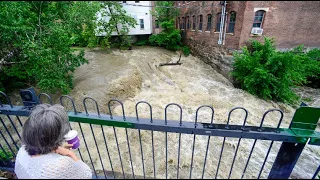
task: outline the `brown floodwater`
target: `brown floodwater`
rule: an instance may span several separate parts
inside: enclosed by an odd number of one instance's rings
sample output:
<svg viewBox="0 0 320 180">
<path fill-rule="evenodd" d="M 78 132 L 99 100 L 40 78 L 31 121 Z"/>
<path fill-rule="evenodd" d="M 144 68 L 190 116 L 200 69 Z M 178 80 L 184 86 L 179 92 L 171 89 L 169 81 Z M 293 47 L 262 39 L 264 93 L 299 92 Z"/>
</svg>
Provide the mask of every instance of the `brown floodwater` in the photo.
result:
<svg viewBox="0 0 320 180">
<path fill-rule="evenodd" d="M 181 61 L 182 65 L 172 66 L 159 66 L 160 63 L 177 61 L 179 57 L 178 53 L 155 47 L 136 47 L 132 50 L 114 50 L 108 52 L 97 49 L 86 49 L 85 56 L 89 63 L 77 68 L 74 74 L 74 88 L 70 94 L 75 100 L 77 109 L 83 111 L 82 99 L 89 96 L 98 101 L 100 112 L 109 113 L 107 103 L 112 97 L 121 100 L 124 104 L 126 116 L 135 117 L 135 103 L 142 100 L 151 103 L 153 110 L 153 119 L 164 119 L 164 107 L 169 103 L 176 103 L 181 105 L 183 109 L 182 115 L 183 121 L 193 122 L 195 118 L 195 110 L 202 105 L 211 105 L 214 109 L 214 123 L 226 123 L 229 111 L 234 107 L 240 106 L 245 108 L 249 111 L 247 125 L 259 125 L 264 112 L 273 108 L 278 108 L 284 111 L 284 119 L 281 127 L 288 127 L 295 111 L 293 107 L 286 104 L 263 100 L 240 89 L 235 88 L 228 80 L 198 58 L 191 55 L 187 57 L 182 56 Z M 290 178 L 311 178 L 320 162 L 320 152 L 318 147 L 307 145 L 300 158 Z M 271 142 L 259 140 L 256 145 L 244 178 L 257 178 L 269 146 Z M 215 178 L 223 138 L 213 137 L 210 141 L 210 145 L 204 178 Z M 181 144 L 180 166 L 179 173 L 181 178 L 189 178 L 193 135 L 182 135 Z M 156 171 L 157 178 L 165 178 L 165 133 L 154 132 Z M 196 136 L 192 178 L 201 178 L 207 142 L 207 136 Z M 225 146 L 221 161 L 218 178 L 227 178 L 234 155 L 238 140 L 234 138 L 226 138 Z M 138 130 L 128 129 L 132 159 L 132 165 L 136 176 L 143 176 L 142 168 Z M 242 139 L 232 172 L 231 178 L 241 178 L 242 172 L 254 140 Z M 177 172 L 178 134 L 168 133 L 168 178 L 176 178 Z M 153 177 L 151 133 L 146 131 L 141 131 L 141 137 L 143 149 L 146 177 Z M 116 129 L 118 141 L 121 152 L 124 170 L 126 174 L 131 174 L 132 169 L 127 144 L 125 129 Z M 115 171 L 122 172 L 112 127 L 104 127 L 105 133 L 113 167 Z M 102 168 L 89 125 L 82 125 L 96 170 L 102 170 Z M 104 169 L 111 170 L 100 126 L 93 126 L 94 131 L 103 161 Z M 275 141 L 260 178 L 267 178 L 281 143 Z M 311 98 L 309 105 L 319 106 L 319 91 L 312 89 L 303 90 L 297 89 L 300 94 L 317 94 Z M 264 125 L 275 127 L 279 119 L 277 112 L 269 114 L 266 118 Z M 242 112 L 236 111 L 231 116 L 230 124 L 242 124 L 244 116 Z M 210 122 L 211 113 L 209 109 L 204 109 L 199 112 L 199 122 Z M 173 106 L 168 108 L 168 119 L 179 120 L 179 109 Z M 149 118 L 149 110 L 147 106 L 141 105 L 139 109 L 139 117 Z M 87 152 L 82 142 L 81 151 L 86 163 L 91 164 Z M 122 115 L 121 107 L 117 104 L 112 104 L 113 114 Z M 94 104 L 88 101 L 89 112 L 95 112 Z M 75 129 L 80 130 L 77 124 L 72 124 Z M 53 101 L 58 102 L 57 94 Z M 121 173 L 116 174 L 121 177 Z"/>
</svg>

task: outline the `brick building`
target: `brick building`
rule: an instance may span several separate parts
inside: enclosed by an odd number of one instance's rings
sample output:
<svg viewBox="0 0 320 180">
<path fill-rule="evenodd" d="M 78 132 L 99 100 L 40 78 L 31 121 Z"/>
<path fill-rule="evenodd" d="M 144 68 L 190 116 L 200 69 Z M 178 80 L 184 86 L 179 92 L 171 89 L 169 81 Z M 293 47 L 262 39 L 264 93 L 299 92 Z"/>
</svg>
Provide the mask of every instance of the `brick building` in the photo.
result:
<svg viewBox="0 0 320 180">
<path fill-rule="evenodd" d="M 320 32 L 319 34 L 320 24 L 317 20 L 320 19 L 320 1 L 226 1 L 226 15 L 225 26 L 222 32 L 227 32 L 221 36 L 225 38 L 223 47 L 230 49 L 240 49 L 251 38 L 253 39 L 262 40 L 264 35 L 275 38 L 277 47 L 282 49 L 294 47 L 302 43 L 307 47 L 320 47 Z M 224 1 L 176 1 L 176 5 L 180 10 L 180 15 L 177 19 L 177 27 L 183 30 L 187 43 L 199 43 L 214 46 L 221 46 L 218 44 L 219 38 L 219 34 L 221 23 L 222 5 Z M 262 35 L 255 35 L 251 33 L 252 27 L 257 27 L 263 29 Z M 153 25 L 154 29 L 153 32 L 157 32 L 157 28 Z"/>
</svg>

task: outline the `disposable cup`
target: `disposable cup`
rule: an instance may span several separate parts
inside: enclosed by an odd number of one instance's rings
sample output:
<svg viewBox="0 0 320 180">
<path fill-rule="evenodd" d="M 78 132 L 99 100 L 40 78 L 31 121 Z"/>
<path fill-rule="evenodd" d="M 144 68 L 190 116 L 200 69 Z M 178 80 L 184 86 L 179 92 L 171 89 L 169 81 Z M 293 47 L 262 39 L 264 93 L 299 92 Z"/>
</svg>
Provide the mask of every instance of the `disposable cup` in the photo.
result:
<svg viewBox="0 0 320 180">
<path fill-rule="evenodd" d="M 76 130 L 72 130 L 68 132 L 64 137 L 67 143 L 69 144 L 73 144 L 72 149 L 76 149 L 79 148 L 80 144 L 80 141 L 78 137 L 78 132 Z"/>
</svg>

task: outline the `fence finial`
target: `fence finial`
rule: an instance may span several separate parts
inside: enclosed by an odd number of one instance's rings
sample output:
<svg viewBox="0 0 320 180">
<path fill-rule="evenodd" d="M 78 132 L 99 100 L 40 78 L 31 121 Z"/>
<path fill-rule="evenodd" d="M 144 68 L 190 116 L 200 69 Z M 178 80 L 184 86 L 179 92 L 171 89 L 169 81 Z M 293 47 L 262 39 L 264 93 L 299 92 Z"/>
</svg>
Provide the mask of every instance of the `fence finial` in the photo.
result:
<svg viewBox="0 0 320 180">
<path fill-rule="evenodd" d="M 74 102 L 74 101 L 70 96 L 66 95 L 62 95 L 60 98 L 60 103 L 63 107 L 63 103 L 62 100 L 64 97 L 69 99 L 71 101 L 74 111 L 75 114 L 77 114 L 76 108 Z"/>
<path fill-rule="evenodd" d="M 10 106 L 12 109 L 13 107 L 13 106 L 10 99 L 4 92 L 0 91 L 0 94 L 4 96 L 6 98 L 7 102 Z M 0 100 L 0 106 L 3 107 L 3 105 Z"/>
<path fill-rule="evenodd" d="M 119 100 L 115 99 L 111 99 L 108 103 L 108 107 L 110 115 L 110 118 L 113 119 L 113 117 L 110 105 L 111 102 L 114 101 L 118 102 L 121 106 L 122 108 L 123 118 L 125 122 L 126 120 L 125 113 L 123 103 Z"/>
<path fill-rule="evenodd" d="M 167 125 L 167 108 L 172 105 L 173 105 L 177 106 L 180 110 L 180 118 L 178 119 L 180 119 L 179 123 L 181 127 L 182 123 L 182 109 L 180 105 L 175 103 L 168 103 L 170 104 L 166 105 L 165 110 L 165 125 Z"/>
<path fill-rule="evenodd" d="M 85 97 L 83 100 L 83 104 L 87 117 L 89 115 L 87 110 L 86 103 L 87 98 L 88 99 L 92 99 L 90 100 L 94 101 L 95 105 L 96 105 L 96 109 L 98 114 L 98 117 L 100 117 L 100 113 L 98 104 L 96 100 L 90 97 Z"/>
<path fill-rule="evenodd" d="M 242 126 L 242 130 L 244 128 L 247 120 L 248 112 L 245 108 L 241 107 L 236 107 L 232 109 L 231 109 L 228 115 L 228 119 L 226 127 L 228 130 L 229 126 L 229 122 L 230 120 L 231 114 L 234 110 L 241 109 L 245 111 L 245 116 L 244 121 Z"/>
<path fill-rule="evenodd" d="M 203 105 L 199 107 L 198 107 L 196 111 L 195 124 L 195 128 L 197 126 L 198 114 L 198 112 L 201 108 L 206 107 L 210 108 L 212 112 L 211 119 L 211 123 L 210 121 L 211 125 L 213 123 L 214 111 L 213 107 L 209 105 Z"/>
<path fill-rule="evenodd" d="M 141 101 L 137 102 L 135 107 L 137 120 L 139 121 L 138 110 L 137 108 L 140 103 L 144 103 L 148 105 L 150 110 L 150 122 L 152 123 L 153 122 L 152 115 L 152 107 L 148 102 L 144 101 Z"/>
<path fill-rule="evenodd" d="M 43 95 L 44 95 L 48 98 L 51 105 L 53 105 L 52 99 L 48 94 L 44 93 L 40 93 L 38 96 L 38 97 L 40 104 L 42 104 L 41 97 Z"/>
</svg>

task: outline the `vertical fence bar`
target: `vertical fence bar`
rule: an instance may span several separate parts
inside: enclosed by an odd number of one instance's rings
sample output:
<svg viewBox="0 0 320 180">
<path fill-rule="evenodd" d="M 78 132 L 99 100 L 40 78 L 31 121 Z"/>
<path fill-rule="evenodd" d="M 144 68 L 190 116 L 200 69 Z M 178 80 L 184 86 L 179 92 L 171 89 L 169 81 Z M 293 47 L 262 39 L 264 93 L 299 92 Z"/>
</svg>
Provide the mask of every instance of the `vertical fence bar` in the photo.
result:
<svg viewBox="0 0 320 180">
<path fill-rule="evenodd" d="M 233 108 L 233 109 L 229 111 L 227 124 L 226 125 L 226 129 L 229 129 L 230 116 L 233 111 L 237 109 L 243 109 L 246 113 L 246 114 L 242 129 L 244 130 L 243 128 L 244 128 L 246 121 L 248 113 L 246 109 L 241 107 L 237 107 Z M 221 150 L 218 164 L 216 172 L 215 179 L 217 179 L 218 174 L 221 161 L 222 155 L 224 148 L 225 141 L 226 137 L 224 137 Z M 230 177 L 232 169 L 232 166 L 230 170 L 229 177 Z M 239 138 L 238 145 L 236 146 L 239 146 L 240 140 Z M 235 154 L 236 156 L 237 151 L 237 149 Z M 235 160 L 235 155 L 234 158 Z"/>
<path fill-rule="evenodd" d="M 234 164 L 237 154 L 241 141 L 242 138 L 239 138 L 235 152 L 235 153 L 232 163 L 229 174 L 228 179 L 230 179 L 232 172 Z M 229 119 L 228 121 L 230 120 L 230 116 L 233 111 L 237 109 L 241 109 L 245 111 L 246 115 L 245 113 L 245 118 L 242 126 L 242 130 L 244 130 L 247 119 L 248 113 L 246 109 L 241 107 L 237 107 L 235 108 L 230 111 L 228 119 Z"/>
<path fill-rule="evenodd" d="M 320 164 L 317 169 L 312 178 L 313 179 L 315 179 L 318 174 L 320 170 Z"/>
<path fill-rule="evenodd" d="M 280 116 L 281 115 L 277 126 L 277 130 L 279 128 L 283 119 L 283 112 L 281 110 L 277 109 L 271 109 L 269 110 L 264 113 L 260 123 L 259 130 L 260 131 L 262 131 L 262 127 L 266 116 L 267 114 L 273 111 L 277 111 L 280 112 Z M 243 179 L 245 173 L 250 160 L 252 154 L 256 144 L 257 140 L 258 139 L 255 139 L 250 152 L 245 166 L 244 170 L 242 174 L 241 179 Z"/>
<path fill-rule="evenodd" d="M 66 95 L 62 95 L 59 100 L 60 100 L 60 103 L 63 107 L 63 104 L 62 99 L 65 98 L 69 99 L 72 103 L 74 112 L 74 114 L 77 114 L 77 112 L 73 101 L 72 98 Z M 82 161 L 84 161 L 81 153 L 80 148 L 78 148 L 78 152 Z M 69 126 L 72 131 L 72 127 L 70 122 L 69 121 Z M 51 98 L 50 96 L 46 94 L 46 95 L 50 100 Z M 40 98 L 40 97 L 42 93 L 39 94 L 39 100 Z M 40 99 L 39 101 L 41 103 L 42 103 Z M 45 94 L 44 92 L 43 94 Z M 79 122 L 78 124 L 80 124 Z"/>
<path fill-rule="evenodd" d="M 143 150 L 142 146 L 141 137 L 140 129 L 138 129 L 139 136 L 140 146 L 141 155 L 142 161 L 142 165 L 144 180 L 145 178 L 145 172 L 144 161 Z M 147 102 L 143 101 L 141 101 L 137 103 L 135 107 L 137 120 L 139 123 L 139 119 L 138 110 L 137 108 L 140 103 L 144 103 L 148 105 L 150 110 L 150 114 L 151 122 L 152 124 L 152 109 L 151 105 Z"/>
<path fill-rule="evenodd" d="M 171 104 L 167 104 L 165 108 L 165 125 L 167 125 L 167 108 L 172 105 L 173 105 L 177 106 L 180 110 L 180 119 L 179 117 L 180 121 L 179 121 L 181 126 L 182 122 L 182 110 L 181 106 L 175 103 L 169 103 Z M 168 179 L 168 147 L 167 136 L 167 132 L 165 132 L 165 136 L 166 148 L 166 179 Z M 179 146 L 178 150 L 179 152 L 178 160 L 179 158 L 180 160 L 180 145 Z M 179 163 L 178 165 L 178 170 L 179 172 Z M 179 145 L 180 144 L 180 139 L 179 141 Z M 178 172 L 177 174 L 178 177 Z"/>
<path fill-rule="evenodd" d="M 15 157 L 16 154 L 15 153 L 6 139 L 3 134 L 1 130 L 0 131 L 1 137 L 3 138 L 9 149 Z"/>
<path fill-rule="evenodd" d="M 280 148 L 276 158 L 274 162 L 268 177 L 270 179 L 285 179 L 289 178 L 292 171 L 302 152 L 306 144 L 308 138 L 304 138 L 305 143 L 295 143 L 283 142 Z M 296 110 L 291 123 L 289 127 L 295 134 L 308 137 L 313 133 L 317 126 L 318 121 L 320 117 L 320 108 L 310 107 L 301 107 Z M 301 133 L 300 134 L 300 130 L 306 130 L 309 134 Z"/>
<path fill-rule="evenodd" d="M 87 149 L 89 158 L 93 168 L 95 176 L 97 177 L 95 178 L 98 178 L 94 165 L 93 161 L 92 160 L 90 152 L 88 147 L 87 144 L 82 128 L 80 123 L 78 121 L 79 128 L 80 126 L 80 131 L 82 135 L 86 149 Z M 60 104 L 63 105 L 62 100 L 63 97 L 68 98 L 71 102 L 74 110 L 74 114 L 77 114 L 77 111 L 73 100 L 70 96 L 64 95 L 60 97 Z M 69 123 L 70 127 L 72 126 Z M 79 152 L 80 154 L 80 149 Z"/>
<path fill-rule="evenodd" d="M 204 162 L 202 174 L 202 178 L 203 180 L 206 164 L 207 158 L 210 141 L 210 137 L 212 136 L 208 136 L 208 138 L 206 150 Z M 206 106 L 209 107 L 212 111 L 212 113 L 210 125 L 214 124 L 213 123 L 214 114 L 214 110 L 212 106 Z M 200 108 L 201 108 L 200 106 L 196 112 L 196 119 L 197 117 L 197 113 Z"/>
<path fill-rule="evenodd" d="M 109 151 L 109 150 L 106 139 L 103 127 L 101 124 L 101 128 L 105 144 L 106 150 L 107 150 L 107 154 L 109 159 L 110 165 L 113 175 L 114 178 L 116 178 L 114 170 L 112 163 L 111 158 Z"/>
<path fill-rule="evenodd" d="M 195 144 L 195 139 L 196 135 L 194 134 L 193 140 L 192 153 L 190 169 L 189 179 L 191 179 L 192 175 L 193 165 L 194 152 Z M 198 109 L 197 107 L 195 121 L 194 127 L 196 128 L 197 126 L 198 116 L 198 112 L 201 108 L 205 107 L 209 107 L 212 111 L 211 125 L 213 121 L 213 112 L 214 112 L 212 107 L 207 105 L 202 105 L 204 106 L 200 106 Z"/>
<path fill-rule="evenodd" d="M 17 149 L 18 151 L 19 148 L 16 143 L 11 134 L 7 127 L 3 121 L 3 120 L 0 116 L 0 120 L 4 127 L 9 136 L 12 141 L 12 142 L 15 146 Z M 3 138 L 5 139 L 4 135 Z"/>
<path fill-rule="evenodd" d="M 270 152 L 273 145 L 274 141 L 270 141 L 272 142 L 270 144 L 265 158 L 261 168 L 257 179 L 260 179 L 260 177 L 266 162 Z"/>
<path fill-rule="evenodd" d="M 115 137 L 117 148 L 120 162 L 122 170 L 123 177 L 125 180 L 125 176 L 123 166 L 121 155 L 119 146 L 116 132 L 115 128 L 113 125 L 113 129 Z M 121 105 L 121 102 L 115 99 L 113 99 L 109 101 L 108 104 L 108 109 L 110 114 L 110 118 L 113 119 L 112 113 L 110 105 L 112 101 L 116 101 L 120 103 Z M 124 119 L 125 117 L 123 113 L 123 117 Z M 124 108 L 123 111 L 124 114 L 124 110 Z M 123 108 L 123 105 L 122 107 Z"/>
<path fill-rule="evenodd" d="M 21 138 L 21 137 L 17 129 L 10 116 L 8 115 L 6 115 L 8 119 L 13 127 L 19 138 L 20 140 Z"/>
<path fill-rule="evenodd" d="M 20 116 L 16 116 L 16 117 L 18 121 L 21 126 L 22 128 L 23 126 L 23 125 L 19 117 Z"/>
<path fill-rule="evenodd" d="M 102 169 L 104 173 L 106 179 L 108 179 L 105 171 L 103 163 L 101 157 L 98 145 L 96 140 L 95 135 L 93 131 L 92 124 L 90 123 L 89 125 L 92 133 L 95 144 L 97 150 L 101 165 L 102 165 Z M 83 99 L 83 105 L 87 116 L 89 115 L 87 110 L 86 103 L 85 103 L 87 99 L 90 99 L 95 102 L 95 103 L 97 110 L 98 115 L 100 118 L 100 114 L 98 105 L 96 101 L 95 99 L 94 101 L 94 99 L 90 97 L 87 97 Z"/>
</svg>

